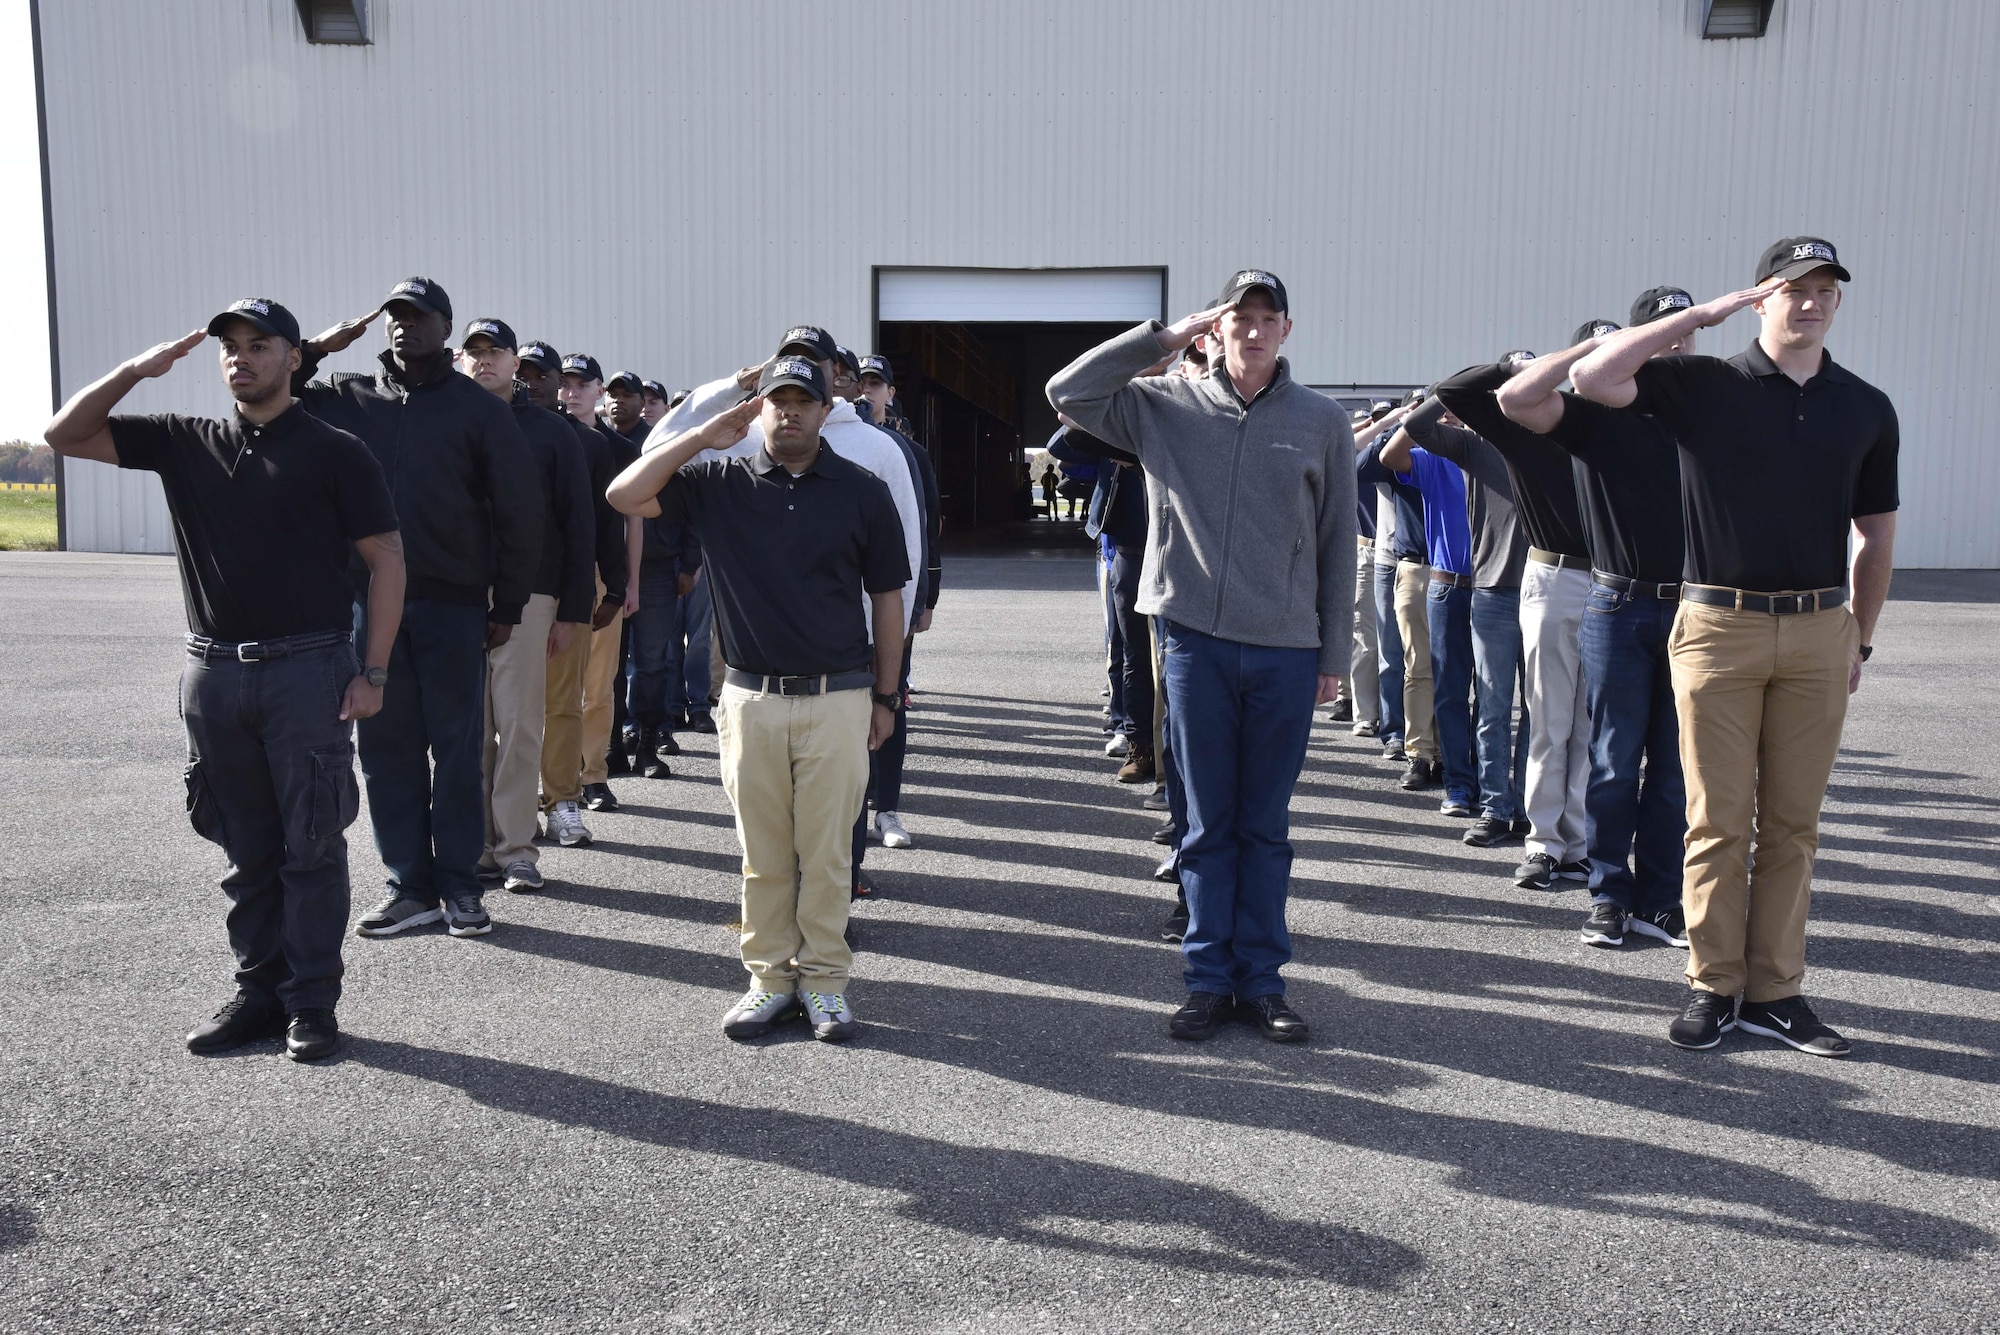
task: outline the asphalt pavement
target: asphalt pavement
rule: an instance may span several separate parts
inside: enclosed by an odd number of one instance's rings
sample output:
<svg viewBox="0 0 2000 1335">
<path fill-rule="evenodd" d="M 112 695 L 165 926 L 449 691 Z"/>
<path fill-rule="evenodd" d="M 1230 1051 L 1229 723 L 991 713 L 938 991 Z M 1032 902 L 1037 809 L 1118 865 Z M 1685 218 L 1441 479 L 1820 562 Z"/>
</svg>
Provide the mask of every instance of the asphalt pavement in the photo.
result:
<svg viewBox="0 0 2000 1335">
<path fill-rule="evenodd" d="M 1585 896 L 1514 889 L 1515 849 L 1476 850 L 1360 738 L 1322 722 L 1294 806 L 1291 996 L 1314 1026 L 1310 1044 L 1282 1049 L 1239 1027 L 1198 1048 L 1165 1036 L 1180 990 L 1177 949 L 1156 939 L 1172 890 L 1152 881 L 1154 820 L 1101 754 L 1101 628 L 1088 560 L 1047 552 L 954 558 L 935 629 L 919 641 L 906 819 L 918 846 L 868 856 L 884 895 L 857 910 L 856 1043 L 817 1045 L 796 1025 L 765 1045 L 732 1046 L 717 1025 L 745 981 L 735 950 L 738 854 L 710 738 L 686 736 L 671 780 L 619 779 L 622 814 L 591 816 L 593 847 L 544 853 L 545 893 L 489 896 L 493 935 L 348 942 L 343 1056 L 319 1067 L 286 1062 L 274 1042 L 203 1060 L 181 1041 L 231 990 L 215 850 L 182 815 L 178 591 L 169 559 L 10 553 L 0 561 L 0 797 L 14 824 L 0 873 L 0 1330 L 293 1331 L 1990 1331 L 2000 1325 L 2000 724 L 2000 574 L 1904 573 L 1849 719 L 1824 821 L 1806 988 L 1857 1051 L 1835 1063 L 1739 1034 L 1705 1055 L 1665 1044 L 1685 954 L 1662 945 L 1603 952 L 1578 941 Z M 381 886 L 365 813 L 351 832 L 357 917 Z"/>
</svg>

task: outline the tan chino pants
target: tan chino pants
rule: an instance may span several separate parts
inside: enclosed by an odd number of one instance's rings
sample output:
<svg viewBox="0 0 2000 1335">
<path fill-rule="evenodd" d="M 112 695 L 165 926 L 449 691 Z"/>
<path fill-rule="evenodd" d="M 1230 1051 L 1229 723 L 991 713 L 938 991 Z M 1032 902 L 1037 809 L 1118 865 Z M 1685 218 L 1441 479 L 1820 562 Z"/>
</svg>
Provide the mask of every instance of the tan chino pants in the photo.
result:
<svg viewBox="0 0 2000 1335">
<path fill-rule="evenodd" d="M 607 764 L 615 706 L 615 694 L 624 684 L 617 679 L 624 617 L 622 609 L 608 624 L 592 633 L 583 678 L 581 742 L 581 781 L 584 785 L 605 783 L 608 779 Z"/>
<path fill-rule="evenodd" d="M 1431 566 L 1400 560 L 1396 566 L 1395 613 L 1404 649 L 1405 755 L 1437 762 L 1440 755 L 1434 720 L 1434 692 L 1427 608 Z"/>
<path fill-rule="evenodd" d="M 1680 605 L 1668 644 L 1687 794 L 1683 905 L 1691 947 L 1687 975 L 1694 988 L 1762 1003 L 1800 994 L 1804 972 L 1805 930 L 1820 810 L 1837 753 L 1847 705 L 1849 672 L 1860 639 L 1854 618 L 1845 607 L 1783 617 L 1684 602 Z"/>
<path fill-rule="evenodd" d="M 483 751 L 483 771 L 486 805 L 486 839 L 482 866 L 502 869 L 515 862 L 534 864 L 538 782 L 540 776 L 546 712 L 547 644 L 558 601 L 551 595 L 531 594 L 507 642 L 487 654 L 486 717 Z"/>
<path fill-rule="evenodd" d="M 583 678 L 593 639 L 587 625 L 575 627 L 566 650 L 547 662 L 545 692 L 546 722 L 543 736 L 541 769 L 542 809 L 546 811 L 561 801 L 576 802 L 581 800 Z"/>
</svg>

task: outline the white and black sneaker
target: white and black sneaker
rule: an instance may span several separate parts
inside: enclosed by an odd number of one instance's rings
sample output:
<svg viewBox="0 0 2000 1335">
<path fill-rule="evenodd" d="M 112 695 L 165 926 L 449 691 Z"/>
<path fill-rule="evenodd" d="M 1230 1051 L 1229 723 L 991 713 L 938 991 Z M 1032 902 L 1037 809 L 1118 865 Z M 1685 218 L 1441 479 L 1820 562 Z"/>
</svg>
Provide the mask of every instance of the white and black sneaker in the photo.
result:
<svg viewBox="0 0 2000 1335">
<path fill-rule="evenodd" d="M 443 916 L 440 906 L 392 891 L 373 909 L 360 920 L 356 928 L 357 935 L 368 937 L 389 937 L 414 928 L 439 922 Z"/>
<path fill-rule="evenodd" d="M 799 998 L 793 991 L 773 992 L 753 987 L 724 1014 L 722 1026 L 725 1036 L 733 1040 L 744 1041 L 763 1037 L 777 1025 L 798 1014 Z"/>
<path fill-rule="evenodd" d="M 510 892 L 519 893 L 538 891 L 544 888 L 545 883 L 535 863 L 523 859 L 510 863 L 504 871 L 504 888 Z"/>
<path fill-rule="evenodd" d="M 1627 926 L 1633 931 L 1659 940 L 1666 944 L 1684 949 L 1689 947 L 1685 918 L 1682 908 L 1676 906 L 1651 915 L 1632 915 L 1628 920 Z"/>
<path fill-rule="evenodd" d="M 822 1042 L 844 1042 L 859 1033 L 860 1025 L 846 1001 L 844 994 L 802 991 L 796 997 L 807 1021 L 812 1026 L 814 1037 Z"/>
<path fill-rule="evenodd" d="M 1554 858 L 1543 852 L 1528 853 L 1514 871 L 1515 884 L 1522 889 L 1549 890 L 1554 886 L 1557 863 Z"/>
<path fill-rule="evenodd" d="M 578 804 L 573 801 L 558 802 L 548 814 L 548 822 L 552 835 L 562 847 L 589 845 L 592 841 L 591 833 L 584 823 Z"/>
<path fill-rule="evenodd" d="M 1629 919 L 1620 905 L 1608 900 L 1600 900 L 1593 903 L 1581 929 L 1581 939 L 1585 944 L 1606 948 L 1622 947 Z"/>
<path fill-rule="evenodd" d="M 1554 879 L 1587 884 L 1590 880 L 1591 870 L 1590 863 L 1586 860 L 1558 861 L 1554 867 Z"/>
<path fill-rule="evenodd" d="M 482 936 L 491 933 L 492 923 L 484 909 L 482 897 L 477 893 L 460 893 L 445 896 L 442 906 L 442 913 L 449 936 L 456 937 Z"/>
<path fill-rule="evenodd" d="M 1669 1026 L 1667 1038 L 1674 1046 L 1694 1050 L 1706 1050 L 1716 1047 L 1724 1034 L 1737 1026 L 1735 1000 L 1712 992 L 1691 988 L 1689 997 L 1681 1013 Z"/>
<path fill-rule="evenodd" d="M 1849 1041 L 1819 1020 L 1801 995 L 1766 1002 L 1745 1002 L 1737 1019 L 1737 1027 L 1747 1032 L 1774 1039 L 1809 1054 L 1826 1057 L 1845 1057 L 1852 1051 Z"/>
</svg>

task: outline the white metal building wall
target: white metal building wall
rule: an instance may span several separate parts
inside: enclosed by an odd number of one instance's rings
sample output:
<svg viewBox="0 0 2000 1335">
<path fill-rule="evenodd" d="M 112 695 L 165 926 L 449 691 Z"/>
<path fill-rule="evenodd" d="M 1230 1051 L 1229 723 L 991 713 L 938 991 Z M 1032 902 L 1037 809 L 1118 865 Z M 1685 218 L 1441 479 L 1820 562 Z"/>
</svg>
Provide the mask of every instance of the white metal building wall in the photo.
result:
<svg viewBox="0 0 2000 1335">
<path fill-rule="evenodd" d="M 1289 352 L 1302 378 L 1333 383 L 1426 379 L 1513 346 L 1552 347 L 1586 316 L 1621 318 L 1637 289 L 1670 281 L 1705 296 L 1746 284 L 1760 248 L 1784 233 L 1828 235 L 1856 276 L 1831 341 L 1837 357 L 1896 398 L 1904 437 L 1902 565 L 2000 566 L 2000 379 L 1994 355 L 1999 281 L 2000 6 L 1989 0 L 1780 0 L 1767 38 L 1701 42 L 1697 0 L 1326 0 L 1217 6 L 1206 0 L 1013 0 L 724 5 L 698 0 L 373 0 L 372 47 L 309 46 L 290 0 L 41 0 L 60 372 L 66 390 L 244 294 L 277 296 L 312 330 L 369 308 L 396 278 L 425 272 L 447 285 L 462 317 L 497 313 L 531 335 L 684 385 L 761 357 L 778 328 L 811 319 L 856 345 L 869 340 L 872 265 L 1167 266 L 1173 307 L 1196 309 L 1239 264 L 1269 266 L 1288 280 L 1298 323 Z M 68 471 L 69 542 L 76 548 L 163 550 L 170 537 L 154 483 L 86 464 Z M 206 363 L 136 391 L 133 409 L 222 410 L 220 382 Z M 1754 333 L 1742 315 L 1705 345 L 1732 354 Z M 370 336 L 339 364 L 358 367 L 382 344 Z"/>
</svg>

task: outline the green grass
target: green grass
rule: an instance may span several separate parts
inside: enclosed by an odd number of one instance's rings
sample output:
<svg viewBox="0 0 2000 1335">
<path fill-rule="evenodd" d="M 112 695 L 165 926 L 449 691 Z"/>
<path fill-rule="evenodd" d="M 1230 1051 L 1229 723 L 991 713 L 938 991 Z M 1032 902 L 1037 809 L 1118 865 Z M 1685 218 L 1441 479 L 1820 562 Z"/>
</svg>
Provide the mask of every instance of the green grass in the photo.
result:
<svg viewBox="0 0 2000 1335">
<path fill-rule="evenodd" d="M 0 491 L 0 551 L 53 551 L 57 544 L 56 492 L 14 492 Z"/>
</svg>

